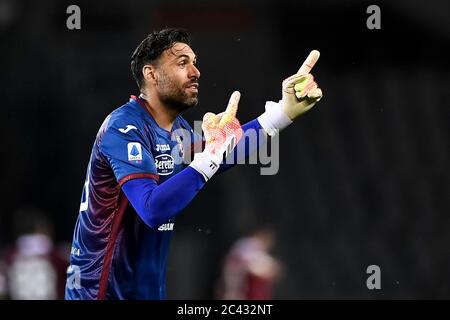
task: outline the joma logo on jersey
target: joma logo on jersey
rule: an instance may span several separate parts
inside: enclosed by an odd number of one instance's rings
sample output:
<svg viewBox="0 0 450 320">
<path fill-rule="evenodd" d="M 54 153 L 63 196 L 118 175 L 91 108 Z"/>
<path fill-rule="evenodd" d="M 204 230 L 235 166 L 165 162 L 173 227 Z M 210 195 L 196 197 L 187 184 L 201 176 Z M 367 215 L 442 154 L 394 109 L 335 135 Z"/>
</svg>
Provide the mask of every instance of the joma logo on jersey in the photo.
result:
<svg viewBox="0 0 450 320">
<path fill-rule="evenodd" d="M 155 157 L 155 165 L 157 169 L 159 175 L 170 175 L 174 170 L 174 160 L 172 156 L 167 154 L 162 154 Z"/>
<path fill-rule="evenodd" d="M 156 148 L 154 149 L 158 152 L 161 152 L 170 151 L 170 147 L 169 144 L 156 144 Z"/>
<path fill-rule="evenodd" d="M 133 125 L 126 125 L 126 128 L 119 128 L 118 130 L 123 133 L 125 134 L 129 132 L 129 131 L 135 129 L 133 130 L 137 130 L 137 128 Z"/>
<path fill-rule="evenodd" d="M 128 154 L 128 161 L 142 161 L 142 148 L 140 143 L 135 142 L 131 142 L 127 144 Z"/>
<path fill-rule="evenodd" d="M 174 223 L 165 223 L 158 227 L 158 231 L 172 231 L 174 227 Z"/>
</svg>

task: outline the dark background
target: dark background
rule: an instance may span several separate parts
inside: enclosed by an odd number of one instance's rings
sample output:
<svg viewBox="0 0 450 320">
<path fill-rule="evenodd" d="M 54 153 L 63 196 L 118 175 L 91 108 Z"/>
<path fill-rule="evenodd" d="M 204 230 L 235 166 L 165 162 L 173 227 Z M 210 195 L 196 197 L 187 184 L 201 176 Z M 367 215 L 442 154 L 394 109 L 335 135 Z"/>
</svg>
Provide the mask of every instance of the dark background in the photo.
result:
<svg viewBox="0 0 450 320">
<path fill-rule="evenodd" d="M 150 31 L 164 27 L 185 27 L 191 32 L 201 74 L 200 104 L 183 115 L 190 121 L 201 118 L 206 111 L 220 112 L 225 106 L 232 91 L 239 90 L 242 94 L 238 116 L 243 124 L 263 113 L 265 100 L 280 100 L 282 80 L 296 71 L 311 49 L 320 49 L 321 57 L 313 72 L 324 92 L 324 100 L 281 135 L 280 170 L 276 176 L 261 176 L 258 165 L 240 166 L 213 180 L 178 218 L 168 266 L 168 299 L 212 298 L 223 256 L 233 241 L 253 227 L 262 224 L 272 225 L 278 235 L 274 254 L 284 263 L 284 274 L 276 288 L 276 297 L 284 299 L 322 298 L 450 298 L 449 146 L 450 54 L 450 4 L 446 1 L 314 1 L 216 1 L 212 4 L 200 1 L 60 1 L 0 0 L 0 54 L 2 206 L 0 213 L 0 247 L 14 242 L 12 225 L 15 212 L 24 206 L 33 206 L 47 212 L 55 226 L 56 242 L 70 242 L 78 210 L 87 162 L 97 130 L 108 113 L 125 102 L 137 89 L 129 71 L 130 56 L 136 46 Z M 366 267 L 372 264 L 380 265 L 382 275 L 382 290 L 369 291 L 366 286 Z M 81 7 L 81 30 L 66 29 L 66 7 L 72 4 Z M 381 7 L 381 30 L 368 30 L 366 9 L 372 3 Z"/>
</svg>

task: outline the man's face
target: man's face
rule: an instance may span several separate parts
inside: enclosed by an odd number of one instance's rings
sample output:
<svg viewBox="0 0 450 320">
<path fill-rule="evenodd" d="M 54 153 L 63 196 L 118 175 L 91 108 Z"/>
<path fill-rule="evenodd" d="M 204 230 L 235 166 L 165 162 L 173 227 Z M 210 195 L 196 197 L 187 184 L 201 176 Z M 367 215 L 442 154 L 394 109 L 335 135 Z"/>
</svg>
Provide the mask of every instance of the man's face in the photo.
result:
<svg viewBox="0 0 450 320">
<path fill-rule="evenodd" d="M 165 103 L 168 107 L 172 108 L 180 112 L 190 107 L 197 105 L 198 101 L 198 80 L 200 76 L 200 72 L 196 67 L 196 56 L 191 48 L 186 43 L 176 43 L 173 47 L 164 51 L 159 60 L 156 70 L 158 75 L 156 87 L 160 100 Z"/>
</svg>

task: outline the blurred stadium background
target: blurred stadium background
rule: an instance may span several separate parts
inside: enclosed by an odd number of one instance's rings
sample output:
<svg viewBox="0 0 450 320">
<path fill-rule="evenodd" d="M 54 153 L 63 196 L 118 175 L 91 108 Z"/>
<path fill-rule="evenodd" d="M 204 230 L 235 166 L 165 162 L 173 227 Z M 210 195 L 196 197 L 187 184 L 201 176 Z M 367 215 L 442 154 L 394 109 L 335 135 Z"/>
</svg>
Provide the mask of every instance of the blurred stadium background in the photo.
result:
<svg viewBox="0 0 450 320">
<path fill-rule="evenodd" d="M 14 226 L 19 212 L 25 207 L 45 212 L 54 229 L 54 242 L 63 246 L 71 241 L 88 159 L 97 130 L 107 114 L 138 92 L 128 67 L 134 47 L 152 30 L 164 27 L 185 27 L 191 32 L 201 74 L 200 105 L 184 114 L 188 120 L 201 119 L 205 111 L 222 111 L 231 92 L 236 89 L 243 93 L 238 114 L 242 124 L 263 112 L 265 100 L 279 100 L 281 81 L 296 70 L 311 49 L 319 49 L 322 56 L 313 72 L 326 95 L 319 105 L 281 135 L 281 161 L 278 175 L 261 176 L 257 165 L 241 166 L 213 180 L 177 220 L 168 269 L 168 299 L 212 299 L 224 255 L 235 240 L 257 225 L 271 225 L 276 233 L 275 255 L 283 264 L 283 275 L 275 287 L 274 297 L 281 299 L 326 298 L 450 298 L 449 129 L 450 73 L 450 4 L 446 1 L 319 1 L 216 1 L 212 4 L 204 1 L 58 1 L 0 0 L 0 54 L 2 206 L 0 213 L 0 248 L 7 250 L 17 238 Z M 369 291 L 366 286 L 366 267 L 372 264 L 381 266 L 382 290 Z M 66 9 L 71 3 L 81 7 L 81 30 L 71 31 L 66 28 Z M 368 30 L 366 9 L 372 3 L 381 7 L 381 30 Z"/>
</svg>

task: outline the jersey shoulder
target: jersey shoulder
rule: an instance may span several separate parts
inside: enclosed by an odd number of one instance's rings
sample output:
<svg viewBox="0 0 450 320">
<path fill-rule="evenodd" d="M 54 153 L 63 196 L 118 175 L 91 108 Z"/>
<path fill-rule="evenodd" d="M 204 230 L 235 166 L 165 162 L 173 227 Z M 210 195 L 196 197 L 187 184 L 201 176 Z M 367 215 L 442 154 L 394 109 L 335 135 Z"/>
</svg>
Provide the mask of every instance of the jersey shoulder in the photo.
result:
<svg viewBox="0 0 450 320">
<path fill-rule="evenodd" d="M 140 131 L 144 129 L 144 123 L 142 114 L 142 110 L 140 110 L 140 107 L 130 101 L 118 108 L 111 112 L 105 121 L 104 126 L 104 130 L 107 131 L 113 129 L 126 134 L 132 130 L 136 130 Z"/>
<path fill-rule="evenodd" d="M 150 143 L 148 131 L 145 125 L 142 113 L 143 109 L 132 100 L 130 98 L 129 102 L 114 110 L 106 117 L 99 130 L 96 139 L 96 145 L 102 154 L 109 154 L 116 150 L 120 145 L 127 144 L 131 142 L 138 143 L 148 146 Z"/>
</svg>

